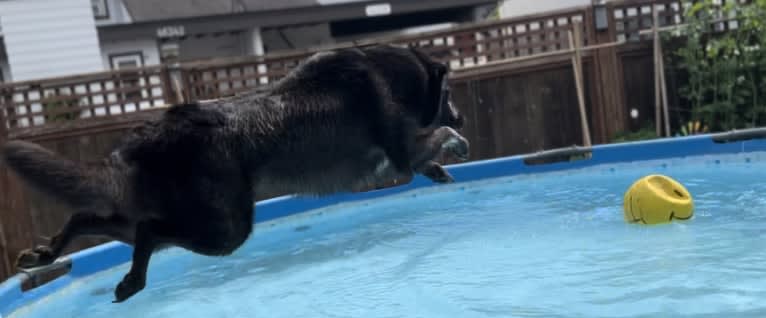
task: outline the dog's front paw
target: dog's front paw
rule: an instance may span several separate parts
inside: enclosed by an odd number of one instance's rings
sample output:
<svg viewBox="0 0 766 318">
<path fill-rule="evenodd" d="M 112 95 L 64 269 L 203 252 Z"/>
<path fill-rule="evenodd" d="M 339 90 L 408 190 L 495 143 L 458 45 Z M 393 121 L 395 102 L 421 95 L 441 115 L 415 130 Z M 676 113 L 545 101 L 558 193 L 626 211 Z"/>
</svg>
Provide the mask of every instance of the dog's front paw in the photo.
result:
<svg viewBox="0 0 766 318">
<path fill-rule="evenodd" d="M 439 175 L 432 177 L 429 176 L 430 179 L 437 183 L 444 184 L 454 183 L 455 181 L 453 177 L 451 175 L 447 173 L 448 174 Z"/>
<path fill-rule="evenodd" d="M 138 278 L 135 276 L 128 273 L 118 285 L 115 290 L 115 299 L 112 303 L 119 303 L 123 302 L 131 297 L 140 291 L 145 287 L 145 279 Z"/>
<path fill-rule="evenodd" d="M 434 163 L 422 172 L 423 175 L 428 178 L 434 182 L 442 184 L 453 183 L 455 179 L 440 165 Z"/>
<path fill-rule="evenodd" d="M 16 266 L 19 268 L 25 269 L 49 265 L 54 262 L 56 258 L 51 248 L 47 246 L 38 246 L 33 249 L 29 249 L 21 251 L 18 256 L 16 262 Z"/>
<path fill-rule="evenodd" d="M 465 161 L 469 159 L 470 151 L 469 142 L 463 137 L 459 135 L 454 135 L 442 146 L 458 159 L 462 161 Z"/>
</svg>

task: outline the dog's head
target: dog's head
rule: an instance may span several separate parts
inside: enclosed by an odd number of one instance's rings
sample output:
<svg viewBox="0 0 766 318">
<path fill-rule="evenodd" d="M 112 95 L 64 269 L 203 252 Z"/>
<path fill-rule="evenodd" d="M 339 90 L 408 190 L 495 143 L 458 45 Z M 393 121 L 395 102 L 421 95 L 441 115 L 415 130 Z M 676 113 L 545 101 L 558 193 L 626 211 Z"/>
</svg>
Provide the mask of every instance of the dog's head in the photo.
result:
<svg viewBox="0 0 766 318">
<path fill-rule="evenodd" d="M 428 74 L 428 93 L 430 101 L 426 108 L 427 110 L 423 117 L 423 125 L 447 126 L 458 130 L 462 128 L 464 119 L 452 102 L 448 74 L 448 70 L 447 66 L 436 61 L 418 49 L 411 46 L 410 49 L 415 57 L 422 63 Z"/>
<path fill-rule="evenodd" d="M 457 130 L 461 129 L 464 121 L 463 117 L 452 103 L 448 77 L 448 69 L 446 65 L 437 61 L 415 47 L 401 47 L 390 45 L 377 45 L 362 49 L 363 51 L 378 68 L 390 87 L 394 100 L 405 108 L 418 116 L 420 125 L 424 127 L 434 127 L 447 126 Z"/>
</svg>

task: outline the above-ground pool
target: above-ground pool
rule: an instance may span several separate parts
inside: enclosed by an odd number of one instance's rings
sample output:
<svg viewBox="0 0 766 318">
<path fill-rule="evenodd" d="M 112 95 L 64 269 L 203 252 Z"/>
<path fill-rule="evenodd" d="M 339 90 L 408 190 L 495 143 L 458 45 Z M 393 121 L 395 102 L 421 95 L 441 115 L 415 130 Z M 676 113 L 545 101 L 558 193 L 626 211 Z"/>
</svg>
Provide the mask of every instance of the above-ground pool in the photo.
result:
<svg viewBox="0 0 766 318">
<path fill-rule="evenodd" d="M 468 181 L 430 188 L 422 179 L 407 187 L 365 194 L 319 199 L 279 199 L 258 204 L 259 223 L 249 242 L 229 258 L 202 257 L 177 248 L 161 252 L 151 260 L 147 288 L 123 304 L 112 304 L 114 287 L 128 269 L 129 248 L 114 243 L 75 255 L 70 274 L 25 294 L 17 290 L 21 275 L 4 284 L 0 299 L 3 318 L 97 317 L 469 317 L 766 317 L 766 179 L 766 142 L 760 140 L 717 144 L 708 135 L 695 138 L 593 148 L 592 159 L 547 165 L 527 166 L 517 157 L 451 167 L 456 179 Z M 685 185 L 694 197 L 696 209 L 692 220 L 656 226 L 626 224 L 622 214 L 623 193 L 637 178 L 655 173 L 671 176 Z"/>
</svg>

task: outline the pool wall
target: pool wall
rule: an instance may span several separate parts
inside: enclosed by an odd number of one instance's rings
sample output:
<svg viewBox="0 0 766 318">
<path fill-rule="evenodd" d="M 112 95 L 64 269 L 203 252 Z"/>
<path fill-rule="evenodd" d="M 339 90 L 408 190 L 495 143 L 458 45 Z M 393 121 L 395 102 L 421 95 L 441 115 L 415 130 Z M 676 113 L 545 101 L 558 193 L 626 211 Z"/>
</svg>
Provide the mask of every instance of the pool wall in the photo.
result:
<svg viewBox="0 0 766 318">
<path fill-rule="evenodd" d="M 755 129 L 746 131 L 736 131 L 728 133 L 677 138 L 661 139 L 643 142 L 603 145 L 587 148 L 570 148 L 536 154 L 501 158 L 449 166 L 447 168 L 459 183 L 499 177 L 583 168 L 597 165 L 706 155 L 731 154 L 766 151 L 766 129 Z M 66 265 L 72 266 L 68 273 L 39 287 L 23 292 L 20 285 L 31 276 L 25 273 L 19 274 L 0 284 L 0 318 L 8 315 L 25 304 L 31 303 L 59 290 L 76 280 L 130 261 L 132 248 L 121 243 L 107 243 L 66 256 Z M 373 199 L 431 186 L 439 186 L 420 176 L 407 185 L 363 193 L 338 195 L 321 198 L 306 198 L 284 197 L 263 201 L 256 203 L 256 223 L 265 222 L 300 213 L 341 203 Z M 526 164 L 526 160 L 555 154 L 574 155 L 581 155 L 586 153 L 591 155 L 588 159 L 534 165 Z M 747 140 L 737 140 L 736 137 L 751 138 Z M 716 141 L 735 139 L 730 142 L 716 142 Z"/>
</svg>

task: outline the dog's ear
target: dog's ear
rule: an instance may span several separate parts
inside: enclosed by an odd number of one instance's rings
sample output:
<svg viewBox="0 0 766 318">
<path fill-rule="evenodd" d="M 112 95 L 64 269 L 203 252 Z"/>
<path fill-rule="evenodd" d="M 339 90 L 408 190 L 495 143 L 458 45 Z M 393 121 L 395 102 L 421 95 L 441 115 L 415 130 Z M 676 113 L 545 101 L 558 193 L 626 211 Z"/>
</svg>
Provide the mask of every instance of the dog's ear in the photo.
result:
<svg viewBox="0 0 766 318">
<path fill-rule="evenodd" d="M 442 106 L 442 96 L 445 82 L 448 71 L 447 66 L 434 60 L 426 54 L 416 47 L 410 45 L 410 49 L 422 64 L 427 73 L 428 82 L 427 87 L 426 105 L 423 105 L 423 110 L 421 114 L 421 124 L 423 127 L 431 125 L 438 120 Z"/>
<path fill-rule="evenodd" d="M 448 69 L 446 65 L 439 63 L 433 63 L 431 67 L 433 70 L 434 78 L 438 80 L 440 84 L 441 83 L 447 75 L 448 71 Z"/>
</svg>

